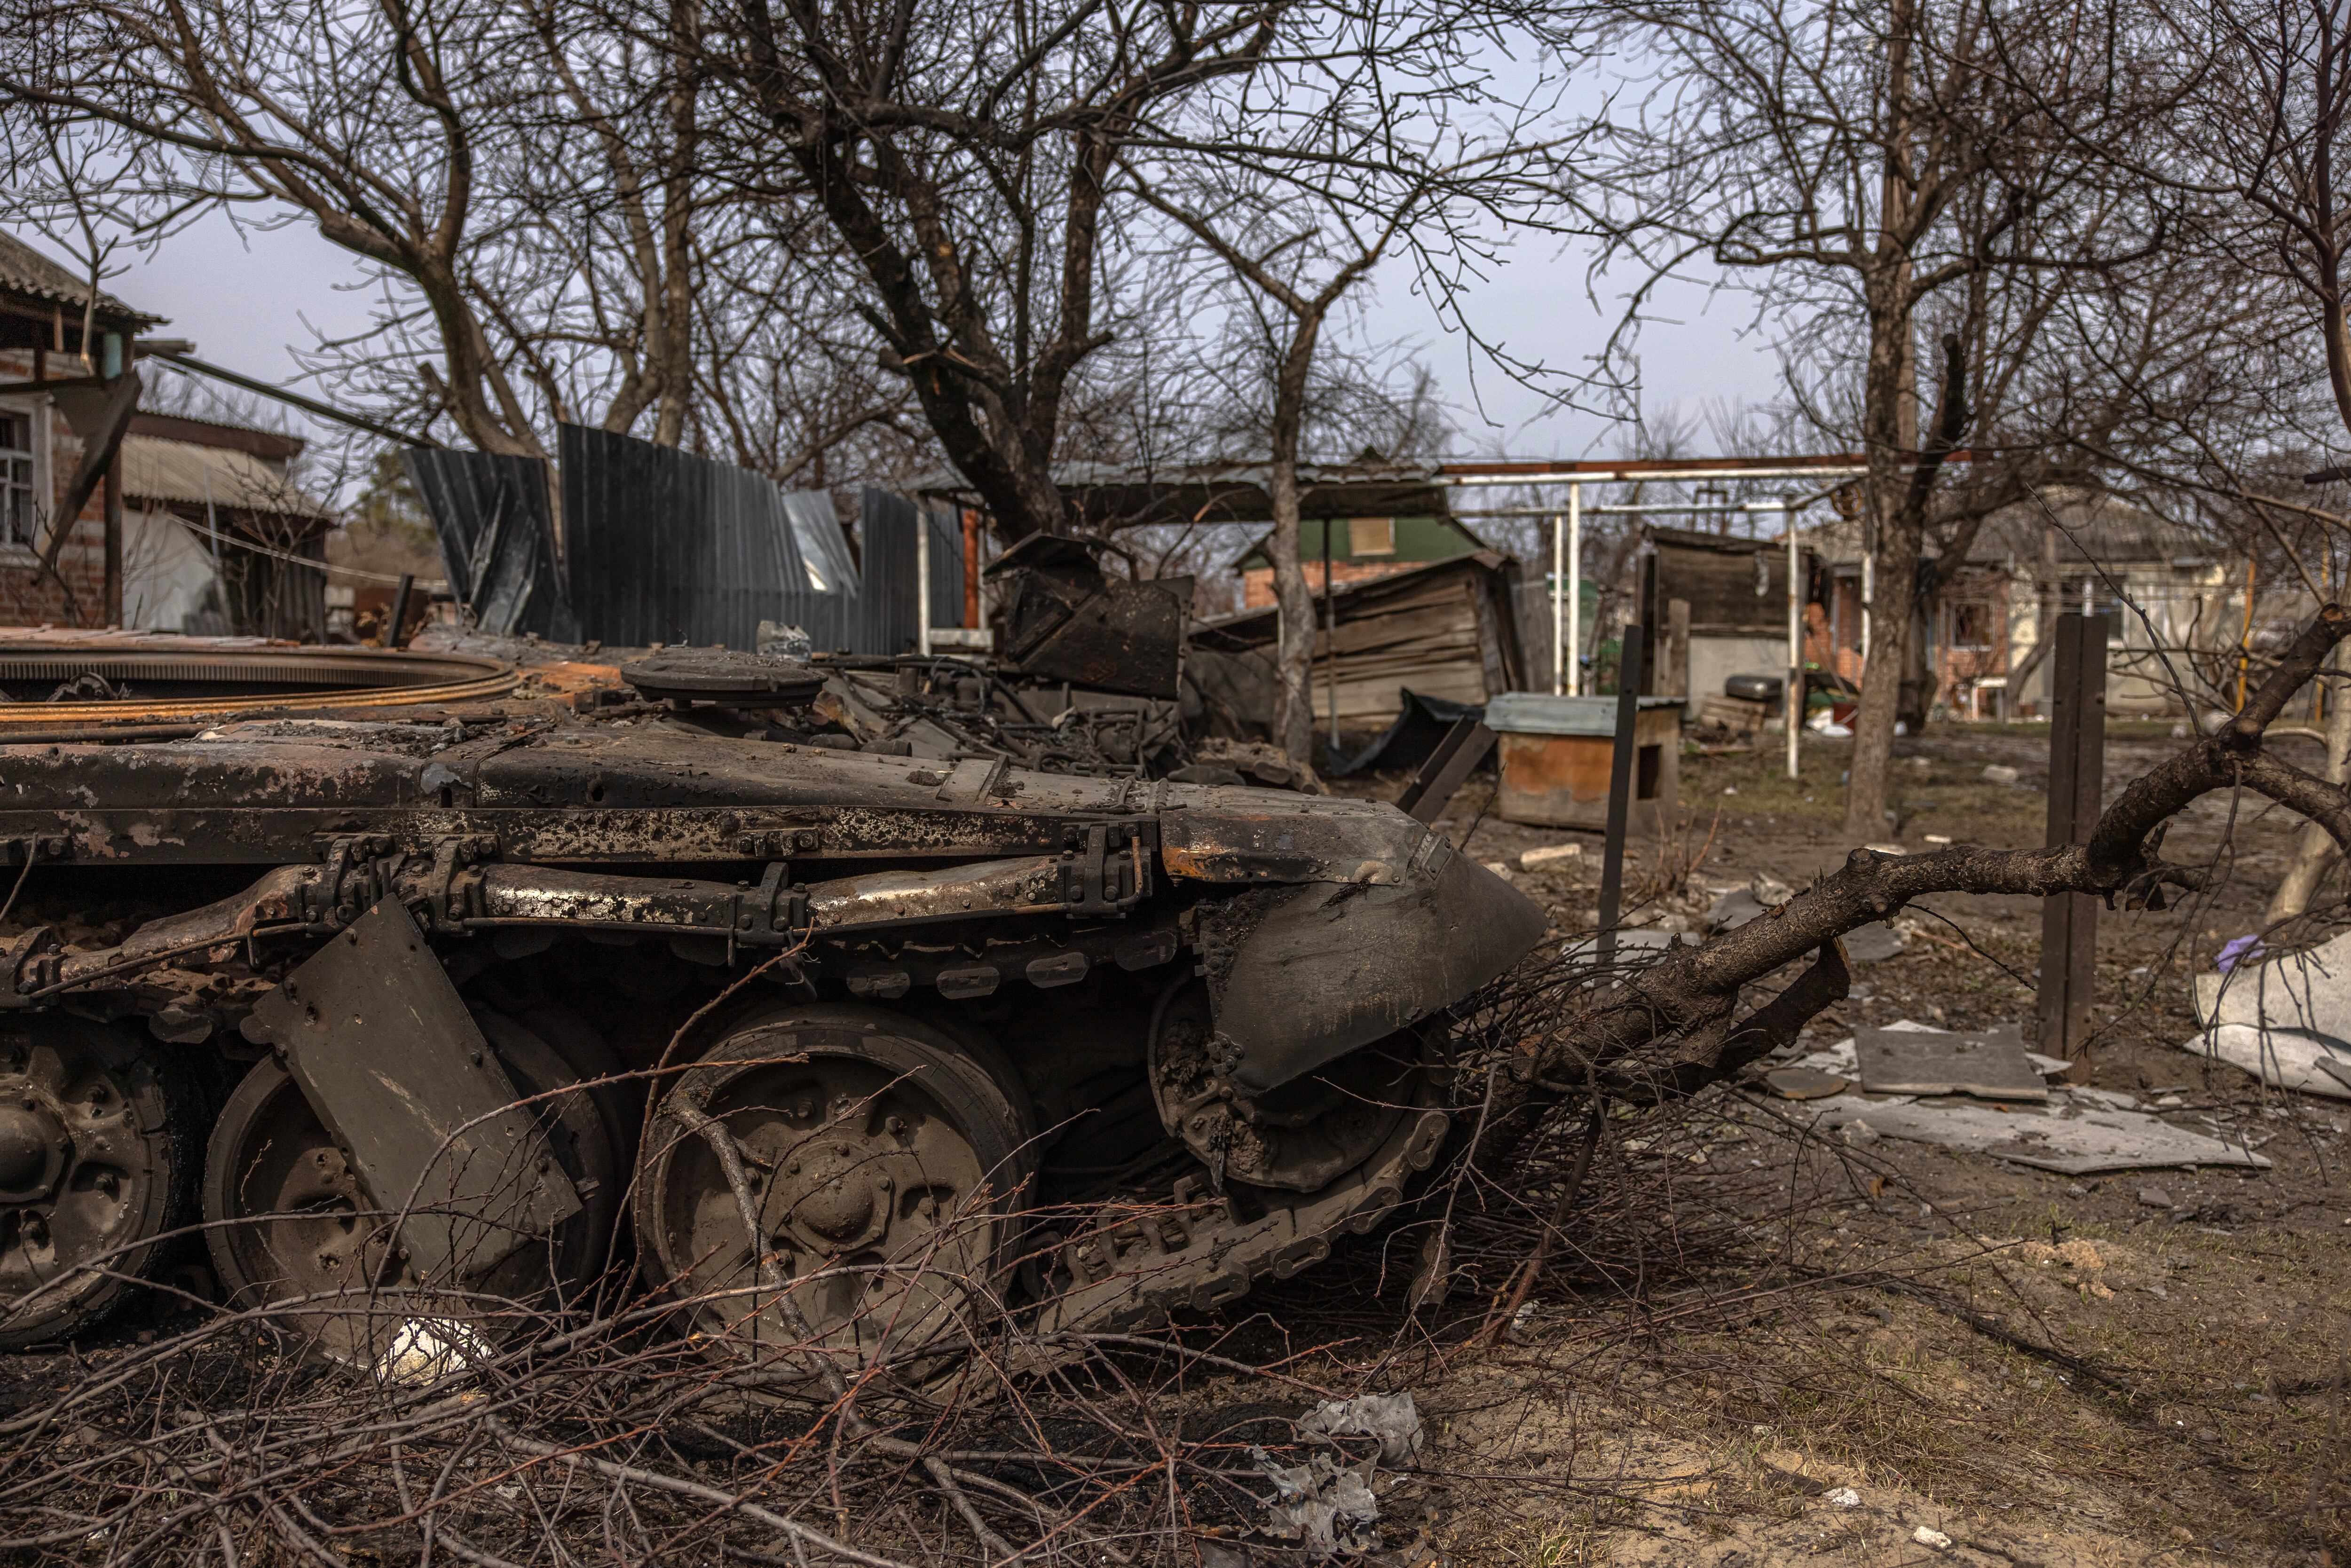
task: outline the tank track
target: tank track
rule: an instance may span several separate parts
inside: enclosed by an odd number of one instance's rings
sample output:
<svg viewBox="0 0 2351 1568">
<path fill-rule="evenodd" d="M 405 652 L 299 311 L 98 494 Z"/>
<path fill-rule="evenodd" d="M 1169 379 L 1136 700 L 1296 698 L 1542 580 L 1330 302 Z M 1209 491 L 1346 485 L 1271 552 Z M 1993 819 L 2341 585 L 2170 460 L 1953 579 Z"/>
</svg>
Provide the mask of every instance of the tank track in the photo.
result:
<svg viewBox="0 0 2351 1568">
<path fill-rule="evenodd" d="M 1172 1203 L 1139 1205 L 1061 1245 L 1055 1262 L 1069 1282 L 1040 1315 L 1042 1331 L 1114 1332 L 1159 1326 L 1176 1309 L 1207 1312 L 1239 1299 L 1265 1276 L 1284 1280 L 1328 1257 L 1335 1236 L 1367 1233 L 1405 1206 L 1407 1183 L 1436 1162 L 1452 1122 L 1449 1112 L 1425 1108 L 1404 1118 L 1374 1154 L 1349 1174 L 1311 1195 L 1290 1195 L 1250 1189 L 1266 1207 L 1260 1215 L 1244 1219 L 1236 1200 L 1207 1193 L 1200 1176 L 1179 1178 Z"/>
</svg>

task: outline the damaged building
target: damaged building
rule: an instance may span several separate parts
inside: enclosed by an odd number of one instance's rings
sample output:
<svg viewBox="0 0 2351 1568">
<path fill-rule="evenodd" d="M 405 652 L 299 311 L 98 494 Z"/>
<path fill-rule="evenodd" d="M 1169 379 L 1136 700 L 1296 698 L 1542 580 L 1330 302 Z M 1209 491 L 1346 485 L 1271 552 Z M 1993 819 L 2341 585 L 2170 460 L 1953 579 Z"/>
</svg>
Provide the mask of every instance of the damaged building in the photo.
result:
<svg viewBox="0 0 2351 1568">
<path fill-rule="evenodd" d="M 318 641 L 325 634 L 324 574 L 317 568 L 334 511 L 301 487 L 296 472 L 305 442 L 281 433 L 141 408 L 135 363 L 150 347 L 139 335 L 165 323 L 100 291 L 20 241 L 0 233 L 0 620 L 17 624 L 121 625 L 203 633 L 230 632 Z"/>
</svg>

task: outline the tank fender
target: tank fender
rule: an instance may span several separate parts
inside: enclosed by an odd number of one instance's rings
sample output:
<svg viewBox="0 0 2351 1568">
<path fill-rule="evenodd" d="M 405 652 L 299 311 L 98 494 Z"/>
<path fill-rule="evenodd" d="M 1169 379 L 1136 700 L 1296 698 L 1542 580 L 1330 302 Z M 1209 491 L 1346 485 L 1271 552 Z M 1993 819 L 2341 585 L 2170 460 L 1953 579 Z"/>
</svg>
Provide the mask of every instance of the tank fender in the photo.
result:
<svg viewBox="0 0 2351 1568">
<path fill-rule="evenodd" d="M 1246 1094 L 1260 1094 L 1455 1003 L 1510 968 L 1541 939 L 1547 923 L 1541 910 L 1502 879 L 1432 834 L 1437 851 L 1416 855 L 1409 875 L 1397 883 L 1311 883 L 1301 886 L 1254 889 L 1202 912 L 1199 932 L 1215 1023 L 1236 1089 Z"/>
</svg>

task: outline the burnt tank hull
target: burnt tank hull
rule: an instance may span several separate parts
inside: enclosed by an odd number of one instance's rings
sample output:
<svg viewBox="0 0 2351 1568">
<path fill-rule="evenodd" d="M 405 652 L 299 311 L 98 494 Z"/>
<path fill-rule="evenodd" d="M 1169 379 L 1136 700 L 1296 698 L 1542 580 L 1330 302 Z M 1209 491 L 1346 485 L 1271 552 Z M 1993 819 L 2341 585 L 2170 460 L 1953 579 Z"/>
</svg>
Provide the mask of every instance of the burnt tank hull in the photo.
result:
<svg viewBox="0 0 2351 1568">
<path fill-rule="evenodd" d="M 990 1123 L 957 1148 L 1017 1147 L 976 1188 L 1059 1217 L 1027 1254 L 1039 1310 L 1070 1322 L 1124 1323 L 1217 1301 L 1321 1258 L 1335 1232 L 1377 1224 L 1444 1140 L 1435 1020 L 1524 955 L 1543 931 L 1533 905 L 1439 835 L 1387 805 L 1265 789 L 1029 771 L 1002 755 L 925 758 L 732 736 L 653 710 L 602 719 L 552 707 L 414 720 L 312 717 L 229 723 L 188 738 L 124 745 L 0 745 L 0 832 L 21 897 L 0 950 L 0 1009 L 21 1030 L 63 1016 L 110 1028 L 117 1054 L 205 1063 L 215 1081 L 274 1060 L 292 1073 L 271 1115 L 317 1115 L 350 1200 L 399 1209 L 392 1173 L 427 1185 L 432 1126 L 386 1127 L 358 1079 L 452 1082 L 451 1125 L 496 1125 L 465 1107 L 546 1080 L 554 1056 L 603 1094 L 608 1144 L 632 1141 L 647 1095 L 724 1147 L 728 1134 L 665 1101 L 710 1032 L 836 1040 L 832 1082 L 855 1081 L 857 1040 L 889 1037 L 875 1057 L 989 1083 Z M 918 1155 L 875 1133 L 815 1188 L 765 1176 L 808 1258 L 888 1220 L 858 1175 Z M 525 1194 L 453 1198 L 457 1227 L 588 1226 L 613 1147 Z M 420 998 L 410 1015 L 486 1019 L 480 1029 L 399 1027 L 404 985 Z M 304 989 L 380 999 L 303 1022 Z M 26 1166 L 64 1135 L 31 1121 L 16 1132 Z M 636 1184 L 668 1191 L 689 1176 L 642 1167 Z M 508 1117 L 517 1150 L 557 1136 Z M 458 1083 L 469 1050 L 485 1086 Z M 382 1134 L 354 1144 L 338 1119 Z"/>
</svg>

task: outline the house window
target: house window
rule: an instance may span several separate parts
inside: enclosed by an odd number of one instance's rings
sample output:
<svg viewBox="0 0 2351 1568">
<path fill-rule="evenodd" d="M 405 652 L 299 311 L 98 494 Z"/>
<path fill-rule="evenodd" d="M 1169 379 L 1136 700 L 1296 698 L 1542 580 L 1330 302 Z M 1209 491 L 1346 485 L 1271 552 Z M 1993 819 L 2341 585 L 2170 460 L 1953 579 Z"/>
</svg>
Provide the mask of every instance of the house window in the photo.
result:
<svg viewBox="0 0 2351 1568">
<path fill-rule="evenodd" d="M 35 417 L 29 411 L 0 407 L 0 545 L 31 546 L 35 541 L 37 530 Z"/>
<path fill-rule="evenodd" d="M 1347 523 L 1351 557 L 1392 556 L 1395 553 L 1394 518 L 1355 518 Z"/>
<path fill-rule="evenodd" d="M 1992 607 L 1987 603 L 1959 602 L 1951 607 L 1950 645 L 1956 649 L 1982 650 L 1991 647 Z"/>
</svg>

